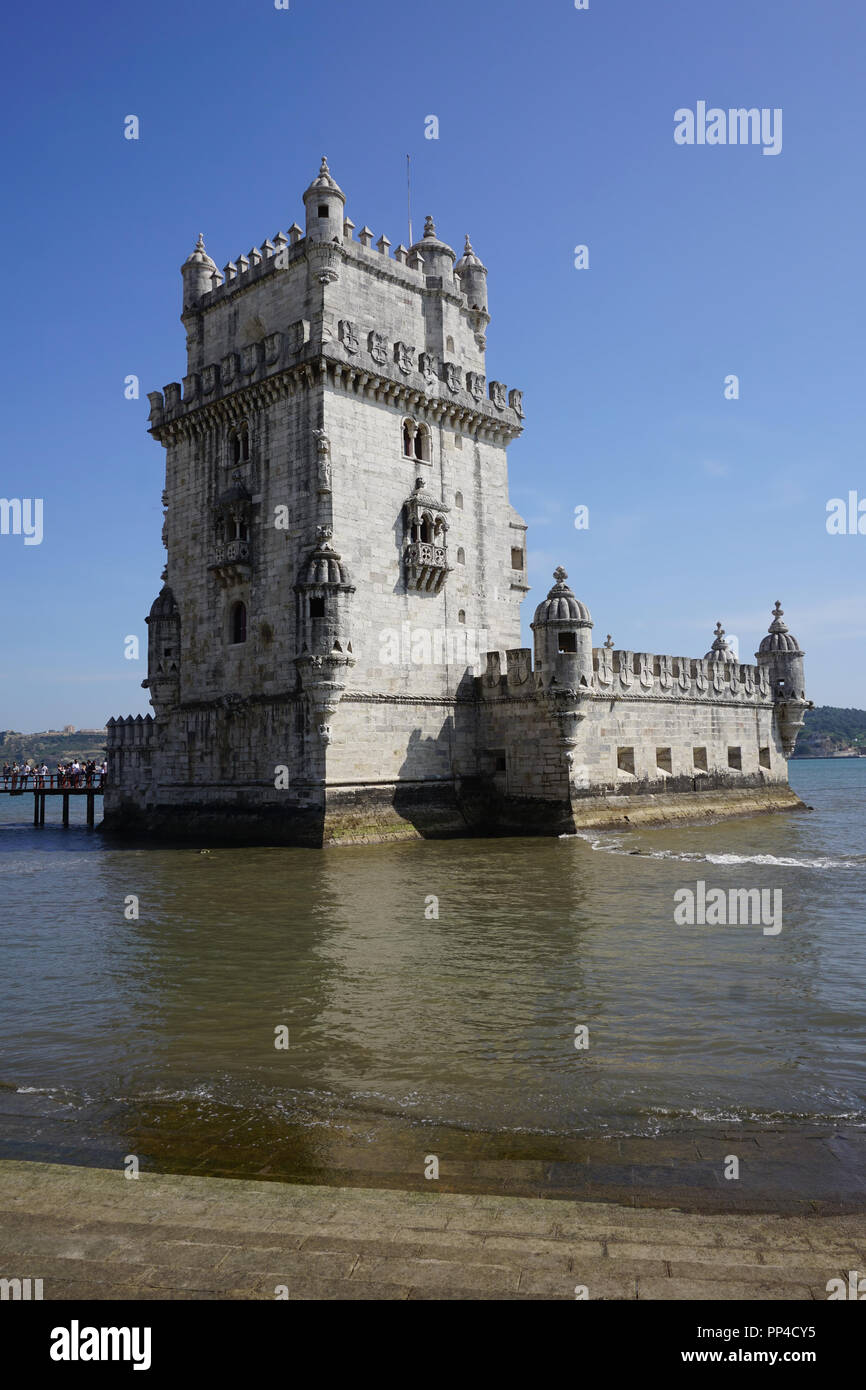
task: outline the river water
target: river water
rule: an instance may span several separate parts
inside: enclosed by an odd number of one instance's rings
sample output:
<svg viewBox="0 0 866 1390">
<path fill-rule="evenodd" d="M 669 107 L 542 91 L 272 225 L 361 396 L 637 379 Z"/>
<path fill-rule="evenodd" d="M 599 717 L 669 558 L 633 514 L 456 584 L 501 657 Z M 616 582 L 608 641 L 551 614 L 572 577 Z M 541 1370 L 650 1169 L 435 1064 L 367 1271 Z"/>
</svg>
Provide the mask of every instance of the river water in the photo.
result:
<svg viewBox="0 0 866 1390">
<path fill-rule="evenodd" d="M 658 1166 L 701 1160 L 733 1133 L 767 1155 L 784 1140 L 788 1189 L 807 1197 L 828 1150 L 808 1150 L 807 1138 L 834 1141 L 846 1154 L 829 1184 L 836 1196 L 854 1195 L 866 1121 L 866 765 L 866 759 L 792 762 L 791 783 L 813 810 L 701 825 L 546 839 L 463 840 L 325 850 L 119 846 L 86 829 L 80 805 L 66 831 L 51 800 L 44 828 L 32 827 L 32 798 L 0 797 L 0 1155 L 114 1165 L 134 1153 L 144 1166 L 377 1184 L 415 1181 L 432 1152 L 454 1183 L 537 1191 L 564 1165 L 570 1191 L 580 1175 L 589 1192 L 659 1181 Z M 780 890 L 781 925 L 678 925 L 673 895 L 700 882 L 711 888 Z M 643 1174 L 630 1162 L 642 1144 Z"/>
</svg>

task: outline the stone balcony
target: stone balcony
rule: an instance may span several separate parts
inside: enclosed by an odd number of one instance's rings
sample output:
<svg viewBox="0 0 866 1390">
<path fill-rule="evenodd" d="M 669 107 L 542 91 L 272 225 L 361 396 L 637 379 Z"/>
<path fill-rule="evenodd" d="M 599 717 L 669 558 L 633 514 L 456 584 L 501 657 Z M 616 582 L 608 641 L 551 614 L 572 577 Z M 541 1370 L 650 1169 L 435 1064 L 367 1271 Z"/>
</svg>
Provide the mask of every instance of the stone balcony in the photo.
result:
<svg viewBox="0 0 866 1390">
<path fill-rule="evenodd" d="M 224 589 L 247 581 L 251 575 L 252 565 L 251 543 L 247 540 L 235 539 L 217 543 L 214 547 L 209 568 L 216 575 Z"/>
<path fill-rule="evenodd" d="M 418 591 L 436 593 L 440 591 L 450 569 L 447 563 L 447 551 L 445 547 L 426 542 L 415 542 L 407 545 L 405 552 L 408 587 Z"/>
</svg>

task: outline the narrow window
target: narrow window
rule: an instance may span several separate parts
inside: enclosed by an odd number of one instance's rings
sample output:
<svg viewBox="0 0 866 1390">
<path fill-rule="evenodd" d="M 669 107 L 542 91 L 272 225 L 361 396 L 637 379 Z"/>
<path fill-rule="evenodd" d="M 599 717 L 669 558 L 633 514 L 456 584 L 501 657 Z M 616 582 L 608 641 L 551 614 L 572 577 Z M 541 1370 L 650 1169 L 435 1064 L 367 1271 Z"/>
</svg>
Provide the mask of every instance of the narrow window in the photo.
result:
<svg viewBox="0 0 866 1390">
<path fill-rule="evenodd" d="M 466 620 L 466 616 L 465 611 L 461 609 L 458 613 L 458 623 L 465 624 Z"/>
<path fill-rule="evenodd" d="M 458 509 L 463 509 L 464 505 L 464 500 L 462 492 L 458 491 L 455 494 L 455 507 Z"/>
<path fill-rule="evenodd" d="M 462 547 L 458 548 L 457 555 L 457 563 L 461 565 L 465 565 L 465 552 Z"/>
<path fill-rule="evenodd" d="M 663 773 L 672 774 L 672 750 L 669 748 L 656 748 L 656 758 L 657 766 Z"/>
<path fill-rule="evenodd" d="M 515 570 L 523 570 L 524 564 L 524 553 L 522 548 L 511 547 L 511 567 Z"/>
<path fill-rule="evenodd" d="M 404 422 L 403 427 L 403 452 L 405 457 L 413 458 L 413 445 L 412 436 L 408 422 Z"/>
<path fill-rule="evenodd" d="M 759 763 L 761 767 L 768 769 L 771 767 L 770 748 L 768 747 L 761 747 L 759 750 Z"/>
<path fill-rule="evenodd" d="M 741 748 L 737 747 L 728 747 L 728 767 L 735 770 L 742 770 L 742 759 Z"/>
<path fill-rule="evenodd" d="M 446 340 L 446 351 L 450 353 L 454 353 L 454 340 L 452 336 L 448 336 Z"/>
<path fill-rule="evenodd" d="M 576 642 L 576 633 L 572 632 L 560 632 L 558 636 L 558 651 L 564 653 L 576 653 L 577 649 Z"/>
<path fill-rule="evenodd" d="M 463 444 L 463 440 L 462 435 L 456 433 L 454 440 L 454 445 L 457 450 L 462 450 Z"/>
<path fill-rule="evenodd" d="M 414 441 L 414 455 L 417 460 L 429 462 L 431 457 L 430 450 L 430 436 L 429 431 L 426 425 L 420 425 L 417 429 Z"/>
<path fill-rule="evenodd" d="M 232 644 L 243 644 L 247 638 L 247 610 L 245 604 L 241 602 L 236 602 L 233 607 L 230 616 L 230 636 Z"/>
<path fill-rule="evenodd" d="M 708 764 L 707 749 L 704 747 L 695 747 L 693 750 L 693 762 L 695 770 L 704 772 L 708 772 Z"/>
<path fill-rule="evenodd" d="M 619 771 L 634 775 L 635 768 L 634 751 L 634 747 L 620 747 L 617 751 L 617 764 Z"/>
<path fill-rule="evenodd" d="M 318 207 L 318 217 L 321 219 L 327 219 L 329 216 L 329 210 L 327 205 L 321 205 L 321 203 Z"/>
<path fill-rule="evenodd" d="M 324 598 L 319 597 L 310 599 L 310 619 L 325 618 L 325 603 Z"/>
</svg>

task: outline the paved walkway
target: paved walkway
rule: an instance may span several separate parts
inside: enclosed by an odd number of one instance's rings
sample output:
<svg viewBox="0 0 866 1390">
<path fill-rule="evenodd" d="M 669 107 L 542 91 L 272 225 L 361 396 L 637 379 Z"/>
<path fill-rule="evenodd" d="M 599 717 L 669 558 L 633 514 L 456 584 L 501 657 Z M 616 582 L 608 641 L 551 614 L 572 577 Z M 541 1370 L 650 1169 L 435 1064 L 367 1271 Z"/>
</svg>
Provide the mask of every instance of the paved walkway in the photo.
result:
<svg viewBox="0 0 866 1390">
<path fill-rule="evenodd" d="M 827 1280 L 866 1270 L 866 1216 L 705 1215 L 565 1200 L 329 1187 L 145 1173 L 131 1181 L 120 1171 L 6 1161 L 0 1163 L 0 1278 L 42 1278 L 45 1299 L 274 1299 L 280 1286 L 290 1299 L 575 1299 L 575 1286 L 584 1286 L 590 1299 L 827 1299 Z"/>
</svg>

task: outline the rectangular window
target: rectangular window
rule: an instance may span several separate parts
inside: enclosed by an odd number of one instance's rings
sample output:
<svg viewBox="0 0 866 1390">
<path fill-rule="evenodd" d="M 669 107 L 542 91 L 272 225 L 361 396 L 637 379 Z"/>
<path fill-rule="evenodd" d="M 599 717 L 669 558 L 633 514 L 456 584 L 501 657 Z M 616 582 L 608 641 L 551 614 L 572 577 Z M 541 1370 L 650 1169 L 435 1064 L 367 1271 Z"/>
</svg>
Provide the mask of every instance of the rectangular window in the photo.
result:
<svg viewBox="0 0 866 1390">
<path fill-rule="evenodd" d="M 672 750 L 669 748 L 656 748 L 656 755 L 657 767 L 665 773 L 672 774 Z"/>
<path fill-rule="evenodd" d="M 576 642 L 576 633 L 570 632 L 560 632 L 558 636 L 558 651 L 565 653 L 576 653 L 577 649 Z"/>
<path fill-rule="evenodd" d="M 617 765 L 619 771 L 628 773 L 634 776 L 635 770 L 634 747 L 620 747 L 617 751 Z"/>
<path fill-rule="evenodd" d="M 524 566 L 524 553 L 522 548 L 518 548 L 512 547 L 511 552 L 511 568 L 517 570 L 523 570 Z"/>
<path fill-rule="evenodd" d="M 761 747 L 759 750 L 759 763 L 762 768 L 770 769 L 771 766 L 770 747 Z"/>
<path fill-rule="evenodd" d="M 694 767 L 697 771 L 708 772 L 708 764 L 707 749 L 704 747 L 695 747 L 693 750 L 693 759 Z"/>
<path fill-rule="evenodd" d="M 318 210 L 318 217 L 322 219 L 327 219 L 329 215 L 328 205 L 319 205 Z"/>
<path fill-rule="evenodd" d="M 310 618 L 323 618 L 325 615 L 325 602 L 323 598 L 310 598 Z"/>
<path fill-rule="evenodd" d="M 740 747 L 728 747 L 728 765 L 730 769 L 737 770 L 742 770 L 742 756 Z"/>
</svg>

